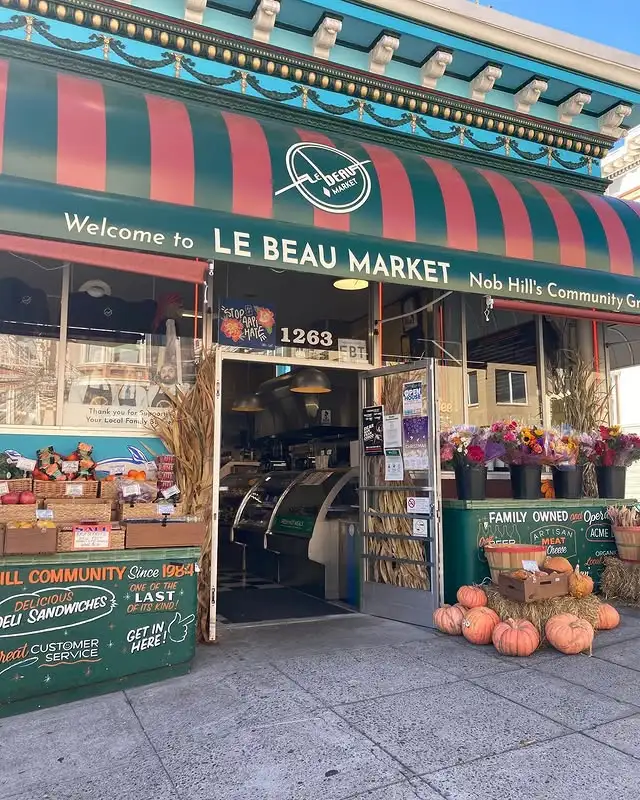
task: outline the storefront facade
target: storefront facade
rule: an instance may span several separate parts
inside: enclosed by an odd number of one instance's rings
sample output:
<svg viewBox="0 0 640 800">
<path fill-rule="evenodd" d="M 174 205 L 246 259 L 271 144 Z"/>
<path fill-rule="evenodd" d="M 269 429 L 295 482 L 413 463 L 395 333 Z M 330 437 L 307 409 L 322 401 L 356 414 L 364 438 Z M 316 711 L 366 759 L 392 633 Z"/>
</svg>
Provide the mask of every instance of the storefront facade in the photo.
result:
<svg viewBox="0 0 640 800">
<path fill-rule="evenodd" d="M 640 92 L 640 66 L 612 51 L 575 61 L 575 44 L 552 32 L 535 50 L 525 26 L 512 31 L 522 51 L 509 50 L 496 32 L 511 24 L 491 9 L 473 9 L 439 29 L 430 4 L 406 1 L 396 17 L 377 3 L 288 3 L 234 3 L 231 11 L 192 3 L 161 16 L 131 6 L 7 0 L 0 10 L 0 242 L 14 299 L 4 314 L 0 448 L 27 455 L 49 444 L 68 452 L 80 438 L 94 437 L 100 463 L 144 467 L 162 447 L 147 429 L 148 409 L 161 407 L 163 389 L 191 384 L 198 355 L 217 343 L 221 360 L 295 369 L 314 363 L 347 374 L 428 356 L 437 360 L 440 422 L 484 424 L 507 412 L 551 424 L 554 412 L 547 374 L 554 353 L 577 347 L 605 377 L 611 356 L 609 328 L 635 324 L 640 317 L 640 212 L 633 203 L 605 197 L 600 161 L 627 124 L 634 124 Z M 276 333 L 254 346 L 221 342 L 217 326 L 221 305 L 234 297 L 234 280 L 255 289 L 252 302 L 266 308 L 280 299 Z M 348 308 L 319 286 L 344 279 L 367 282 Z M 169 321 L 176 323 L 180 350 L 168 355 Z M 215 639 L 215 558 L 209 634 Z M 219 466 L 223 442 L 218 433 L 213 457 Z M 220 431 L 225 409 L 217 408 L 215 419 Z M 308 300 L 317 288 L 317 310 Z"/>
</svg>

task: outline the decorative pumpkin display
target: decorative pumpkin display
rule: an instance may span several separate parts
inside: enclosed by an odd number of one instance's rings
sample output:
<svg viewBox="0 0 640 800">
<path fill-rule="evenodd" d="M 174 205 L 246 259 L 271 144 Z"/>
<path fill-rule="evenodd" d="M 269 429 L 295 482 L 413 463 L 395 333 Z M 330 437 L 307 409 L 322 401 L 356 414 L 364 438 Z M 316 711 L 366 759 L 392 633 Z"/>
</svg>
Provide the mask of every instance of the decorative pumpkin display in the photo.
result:
<svg viewBox="0 0 640 800">
<path fill-rule="evenodd" d="M 610 630 L 616 628 L 620 623 L 620 615 L 616 608 L 611 605 L 603 602 L 598 609 L 598 619 L 596 629 L 599 630 Z"/>
<path fill-rule="evenodd" d="M 570 595 L 578 599 L 585 597 L 593 593 L 594 587 L 593 580 L 587 575 L 581 572 L 578 565 L 569 577 L 569 591 Z"/>
<path fill-rule="evenodd" d="M 470 585 L 459 587 L 457 594 L 458 603 L 469 609 L 485 606 L 487 605 L 487 597 L 485 592 L 479 587 Z"/>
<path fill-rule="evenodd" d="M 589 622 L 572 614 L 560 614 L 550 618 L 545 625 L 545 635 L 550 644 L 561 653 L 572 655 L 591 650 L 594 636 L 594 630 Z"/>
<path fill-rule="evenodd" d="M 442 632 L 451 635 L 462 635 L 462 626 L 465 614 L 458 606 L 444 605 L 434 612 L 433 618 L 435 626 Z"/>
<path fill-rule="evenodd" d="M 462 611 L 463 615 L 467 613 L 469 610 L 469 608 L 465 606 L 460 603 L 456 603 L 455 605 L 454 603 L 454 607 L 458 608 Z"/>
<path fill-rule="evenodd" d="M 539 647 L 540 639 L 538 631 L 530 621 L 523 619 L 510 619 L 497 623 L 493 631 L 492 641 L 496 649 L 501 655 L 523 657 L 529 656 Z"/>
<path fill-rule="evenodd" d="M 500 620 L 496 612 L 484 606 L 478 606 L 469 610 L 465 616 L 462 625 L 462 633 L 465 638 L 473 644 L 484 645 L 491 643 L 494 629 Z"/>
<path fill-rule="evenodd" d="M 557 557 L 550 557 L 546 558 L 543 565 L 545 570 L 561 573 L 573 573 L 573 568 L 568 559 L 559 556 Z"/>
</svg>

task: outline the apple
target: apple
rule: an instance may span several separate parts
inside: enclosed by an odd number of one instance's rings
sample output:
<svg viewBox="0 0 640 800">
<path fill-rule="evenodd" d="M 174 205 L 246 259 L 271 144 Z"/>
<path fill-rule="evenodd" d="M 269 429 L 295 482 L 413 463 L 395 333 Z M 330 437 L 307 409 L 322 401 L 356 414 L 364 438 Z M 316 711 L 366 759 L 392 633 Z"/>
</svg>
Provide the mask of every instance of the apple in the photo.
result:
<svg viewBox="0 0 640 800">
<path fill-rule="evenodd" d="M 20 495 L 16 492 L 10 492 L 1 496 L 1 501 L 3 505 L 15 505 L 19 503 Z"/>
<path fill-rule="evenodd" d="M 19 494 L 19 503 L 23 505 L 30 505 L 36 503 L 36 497 L 34 493 L 30 491 L 24 491 Z"/>
</svg>

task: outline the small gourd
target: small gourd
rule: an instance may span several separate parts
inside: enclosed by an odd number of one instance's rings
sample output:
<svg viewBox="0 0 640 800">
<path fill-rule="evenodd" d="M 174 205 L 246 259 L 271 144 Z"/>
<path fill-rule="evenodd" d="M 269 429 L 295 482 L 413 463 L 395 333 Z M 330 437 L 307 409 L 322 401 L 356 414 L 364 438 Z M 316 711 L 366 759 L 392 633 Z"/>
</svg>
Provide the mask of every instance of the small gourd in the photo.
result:
<svg viewBox="0 0 640 800">
<path fill-rule="evenodd" d="M 593 593 L 594 587 L 593 580 L 587 575 L 581 572 L 578 564 L 569 577 L 569 594 L 578 599 L 583 598 Z"/>
<path fill-rule="evenodd" d="M 556 557 L 547 557 L 544 562 L 544 569 L 551 572 L 568 573 L 573 573 L 573 568 L 569 560 L 560 556 Z"/>
</svg>

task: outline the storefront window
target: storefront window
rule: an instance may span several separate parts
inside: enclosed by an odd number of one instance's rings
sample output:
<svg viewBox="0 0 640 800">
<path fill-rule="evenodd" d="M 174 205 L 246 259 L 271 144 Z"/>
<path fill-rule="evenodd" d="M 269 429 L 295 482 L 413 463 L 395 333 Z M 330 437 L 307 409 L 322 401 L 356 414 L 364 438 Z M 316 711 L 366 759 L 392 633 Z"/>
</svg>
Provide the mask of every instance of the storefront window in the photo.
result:
<svg viewBox="0 0 640 800">
<path fill-rule="evenodd" d="M 216 318 L 214 337 L 221 346 L 236 352 L 258 352 L 282 357 L 356 363 L 368 361 L 369 291 L 367 286 L 351 290 L 337 288 L 331 277 L 235 264 L 218 263 L 216 267 L 214 283 Z"/>
<path fill-rule="evenodd" d="M 60 301 L 62 289 L 62 266 L 42 259 L 32 259 L 2 251 L 0 255 L 0 391 L 0 424 L 12 426 L 37 426 L 54 425 L 56 421 L 58 352 L 60 331 Z"/>
<path fill-rule="evenodd" d="M 75 265 L 72 269 L 69 301 L 63 425 L 78 427 L 100 427 L 117 431 L 126 428 L 144 429 L 148 425 L 150 409 L 160 410 L 170 406 L 168 395 L 177 388 L 191 385 L 195 375 L 194 339 L 198 339 L 200 321 L 193 287 L 184 283 L 123 272 L 110 271 Z"/>
<path fill-rule="evenodd" d="M 445 297 L 434 305 L 430 313 L 430 322 L 431 332 L 428 352 L 436 358 L 441 427 L 446 428 L 464 423 L 463 383 L 464 379 L 462 337 L 462 294 L 453 294 Z"/>
<path fill-rule="evenodd" d="M 535 316 L 496 309 L 491 311 L 488 320 L 485 315 L 484 300 L 481 296 L 465 295 L 463 300 L 466 313 L 467 365 L 468 390 L 467 409 L 468 423 L 474 425 L 487 425 L 497 420 L 509 418 L 531 424 L 542 424 L 539 378 L 538 330 Z"/>
</svg>

